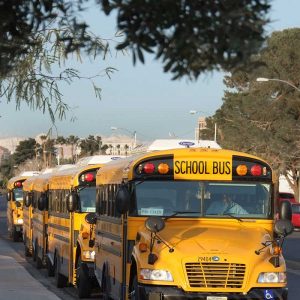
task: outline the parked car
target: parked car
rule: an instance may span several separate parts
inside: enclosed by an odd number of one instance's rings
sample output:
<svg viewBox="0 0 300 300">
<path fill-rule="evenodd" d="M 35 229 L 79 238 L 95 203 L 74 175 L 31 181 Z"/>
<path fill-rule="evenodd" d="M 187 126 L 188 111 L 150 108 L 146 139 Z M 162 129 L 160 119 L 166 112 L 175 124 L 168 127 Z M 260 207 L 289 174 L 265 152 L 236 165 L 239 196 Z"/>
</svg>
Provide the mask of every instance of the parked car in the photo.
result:
<svg viewBox="0 0 300 300">
<path fill-rule="evenodd" d="M 292 203 L 296 203 L 296 201 L 293 193 L 285 192 L 279 192 L 278 197 L 278 203 L 279 203 L 284 200 L 290 201 Z"/>
<path fill-rule="evenodd" d="M 292 223 L 294 227 L 295 230 L 300 230 L 300 203 L 293 203 L 292 206 Z"/>
</svg>

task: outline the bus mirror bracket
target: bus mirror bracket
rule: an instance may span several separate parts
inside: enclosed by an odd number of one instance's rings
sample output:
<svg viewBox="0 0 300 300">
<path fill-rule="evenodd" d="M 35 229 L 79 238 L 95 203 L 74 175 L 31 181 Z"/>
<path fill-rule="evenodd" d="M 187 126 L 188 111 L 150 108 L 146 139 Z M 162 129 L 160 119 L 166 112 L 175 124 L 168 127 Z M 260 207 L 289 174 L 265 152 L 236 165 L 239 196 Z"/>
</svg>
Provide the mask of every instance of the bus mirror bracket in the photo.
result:
<svg viewBox="0 0 300 300">
<path fill-rule="evenodd" d="M 116 207 L 117 211 L 121 214 L 125 214 L 129 209 L 130 198 L 130 194 L 128 189 L 125 185 L 121 185 L 121 186 L 118 190 L 116 196 Z"/>
</svg>

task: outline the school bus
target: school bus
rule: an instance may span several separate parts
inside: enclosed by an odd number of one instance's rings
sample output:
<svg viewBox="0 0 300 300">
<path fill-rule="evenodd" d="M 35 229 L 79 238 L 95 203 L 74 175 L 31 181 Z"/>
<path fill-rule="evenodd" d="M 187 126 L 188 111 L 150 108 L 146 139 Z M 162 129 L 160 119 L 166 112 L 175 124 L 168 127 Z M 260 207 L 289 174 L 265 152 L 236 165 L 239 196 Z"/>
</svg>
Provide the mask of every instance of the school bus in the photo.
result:
<svg viewBox="0 0 300 300">
<path fill-rule="evenodd" d="M 96 184 L 97 193 L 96 204 L 95 275 L 106 299 L 204 299 L 209 300 L 254 299 L 287 299 L 286 265 L 282 253 L 282 244 L 285 236 L 292 232 L 290 203 L 282 203 L 279 220 L 274 219 L 274 180 L 272 170 L 269 164 L 257 157 L 236 151 L 199 148 L 187 148 L 159 151 L 142 154 L 108 164 L 97 171 Z"/>
<path fill-rule="evenodd" d="M 33 260 L 36 262 L 36 266 L 38 269 L 43 267 L 46 263 L 45 256 L 47 249 L 47 236 L 48 210 L 47 206 L 48 192 L 48 181 L 53 172 L 74 167 L 74 165 L 71 164 L 67 165 L 62 165 L 52 168 L 45 169 L 40 175 L 28 179 L 23 183 L 24 199 L 24 215 L 23 236 L 25 256 L 33 256 Z M 40 208 L 40 201 L 45 201 L 45 207 Z"/>
<path fill-rule="evenodd" d="M 55 275 L 56 279 L 56 286 L 60 288 L 65 286 L 69 283 L 77 287 L 79 297 L 81 298 L 89 296 L 96 281 L 94 277 L 94 227 L 95 207 L 96 191 L 95 187 L 96 175 L 96 171 L 100 168 L 107 162 L 119 157 L 105 155 L 93 160 L 91 165 L 82 165 L 82 162 L 74 168 L 57 172 L 49 178 L 48 236 L 47 265 L 49 275 Z M 85 160 L 84 164 L 89 163 Z"/>
<path fill-rule="evenodd" d="M 22 237 L 23 227 L 23 184 L 26 179 L 32 176 L 38 175 L 40 172 L 32 171 L 28 171 L 21 174 L 10 179 L 7 184 L 7 224 L 9 236 L 15 242 L 19 241 Z"/>
</svg>

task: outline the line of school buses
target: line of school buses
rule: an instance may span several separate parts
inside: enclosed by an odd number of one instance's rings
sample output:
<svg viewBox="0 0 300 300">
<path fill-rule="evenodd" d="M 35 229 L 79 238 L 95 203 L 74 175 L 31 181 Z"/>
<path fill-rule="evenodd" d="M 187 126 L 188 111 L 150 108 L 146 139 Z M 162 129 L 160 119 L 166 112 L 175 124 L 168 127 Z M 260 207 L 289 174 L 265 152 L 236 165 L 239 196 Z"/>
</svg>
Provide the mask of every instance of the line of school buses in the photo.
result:
<svg viewBox="0 0 300 300">
<path fill-rule="evenodd" d="M 55 276 L 57 287 L 65 287 L 68 283 L 77 287 L 79 298 L 88 297 L 96 283 L 100 286 L 105 299 L 201 299 L 212 300 L 247 299 L 288 299 L 285 261 L 282 255 L 282 244 L 285 237 L 292 232 L 290 203 L 283 201 L 278 212 L 275 206 L 274 176 L 268 163 L 255 156 L 228 150 L 197 148 L 184 148 L 143 153 L 107 162 L 99 161 L 92 164 L 61 166 L 35 176 L 13 177 L 8 184 L 8 230 L 14 241 L 22 233 L 26 256 L 32 256 L 38 269 L 46 265 L 49 276 Z"/>
</svg>

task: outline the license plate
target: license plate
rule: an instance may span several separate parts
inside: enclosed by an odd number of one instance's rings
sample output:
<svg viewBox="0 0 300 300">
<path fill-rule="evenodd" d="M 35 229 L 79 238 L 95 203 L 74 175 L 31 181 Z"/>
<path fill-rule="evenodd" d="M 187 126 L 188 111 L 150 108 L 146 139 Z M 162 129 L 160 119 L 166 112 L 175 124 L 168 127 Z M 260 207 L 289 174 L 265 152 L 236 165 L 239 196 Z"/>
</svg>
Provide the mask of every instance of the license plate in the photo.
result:
<svg viewBox="0 0 300 300">
<path fill-rule="evenodd" d="M 205 299 L 210 300 L 226 300 L 229 299 L 225 296 L 226 297 L 222 296 L 207 296 L 207 298 Z"/>
</svg>

